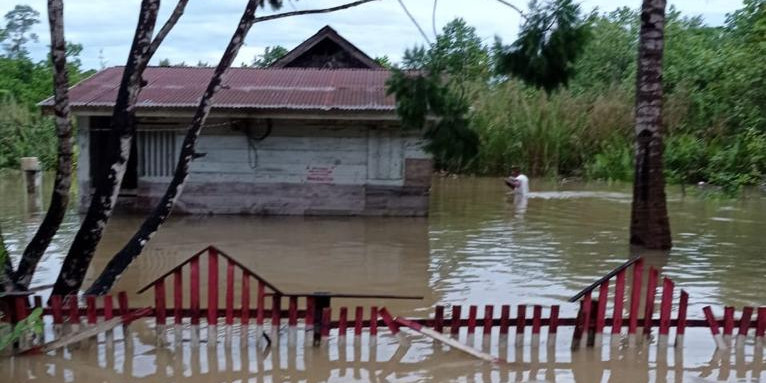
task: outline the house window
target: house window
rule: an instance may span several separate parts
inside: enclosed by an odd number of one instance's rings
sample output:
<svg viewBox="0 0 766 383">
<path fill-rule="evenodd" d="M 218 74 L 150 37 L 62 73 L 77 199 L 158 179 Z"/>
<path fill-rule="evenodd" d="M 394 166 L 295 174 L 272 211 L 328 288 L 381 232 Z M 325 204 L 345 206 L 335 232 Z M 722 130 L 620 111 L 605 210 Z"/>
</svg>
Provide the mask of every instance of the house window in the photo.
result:
<svg viewBox="0 0 766 383">
<path fill-rule="evenodd" d="M 174 131 L 162 130 L 138 131 L 138 160 L 139 176 L 146 177 L 167 178 L 172 176 L 174 172 L 177 159 L 176 156 L 176 136 Z"/>
</svg>

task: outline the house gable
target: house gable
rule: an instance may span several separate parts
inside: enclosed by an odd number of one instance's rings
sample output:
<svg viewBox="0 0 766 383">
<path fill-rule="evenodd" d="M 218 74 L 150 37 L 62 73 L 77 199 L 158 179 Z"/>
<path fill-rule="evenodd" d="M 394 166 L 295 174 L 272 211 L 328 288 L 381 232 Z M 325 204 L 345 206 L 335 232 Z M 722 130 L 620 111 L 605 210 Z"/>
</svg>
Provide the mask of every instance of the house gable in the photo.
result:
<svg viewBox="0 0 766 383">
<path fill-rule="evenodd" d="M 272 68 L 311 68 L 332 69 L 347 68 L 370 69 L 383 69 L 380 65 L 367 55 L 340 35 L 331 27 L 325 26 L 314 35 L 289 52 L 270 66 Z"/>
</svg>

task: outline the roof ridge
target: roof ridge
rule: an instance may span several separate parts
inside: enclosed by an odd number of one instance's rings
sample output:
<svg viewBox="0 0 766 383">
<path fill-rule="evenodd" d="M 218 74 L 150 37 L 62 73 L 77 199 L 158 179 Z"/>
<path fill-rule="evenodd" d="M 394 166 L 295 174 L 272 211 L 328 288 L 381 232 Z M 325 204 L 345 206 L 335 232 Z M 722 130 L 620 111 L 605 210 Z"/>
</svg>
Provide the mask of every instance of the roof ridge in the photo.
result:
<svg viewBox="0 0 766 383">
<path fill-rule="evenodd" d="M 322 71 L 326 72 L 337 71 L 349 71 L 372 72 L 388 72 L 391 70 L 384 68 L 301 68 L 297 67 L 279 68 L 268 67 L 264 68 L 246 67 L 229 67 L 228 70 L 239 70 L 262 71 L 271 71 L 275 72 L 280 71 Z M 204 67 L 172 66 L 150 66 L 145 67 L 148 69 L 157 69 L 176 70 L 180 69 L 187 70 L 214 70 L 214 67 Z M 124 68 L 124 66 L 112 66 L 98 72 L 99 73 L 109 69 L 113 69 Z"/>
</svg>

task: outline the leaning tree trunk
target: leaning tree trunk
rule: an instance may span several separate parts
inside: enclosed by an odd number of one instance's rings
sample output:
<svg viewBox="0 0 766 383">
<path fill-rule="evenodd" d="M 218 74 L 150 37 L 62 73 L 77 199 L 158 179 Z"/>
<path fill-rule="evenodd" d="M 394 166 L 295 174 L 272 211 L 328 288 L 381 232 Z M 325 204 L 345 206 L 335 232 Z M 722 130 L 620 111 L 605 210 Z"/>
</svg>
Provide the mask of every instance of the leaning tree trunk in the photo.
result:
<svg viewBox="0 0 766 383">
<path fill-rule="evenodd" d="M 60 272 L 53 288 L 52 294 L 67 295 L 76 293 L 80 287 L 115 204 L 129 157 L 135 126 L 135 106 L 142 84 L 141 70 L 149 58 L 147 54 L 156 20 L 157 12 L 160 4 L 160 0 L 142 0 L 139 18 L 127 62 L 124 69 L 112 116 L 108 142 L 109 148 L 106 160 L 110 165 L 106 172 L 95 176 L 95 191 L 91 197 L 90 206 L 65 258 Z"/>
<path fill-rule="evenodd" d="M 662 78 L 663 37 L 664 31 L 666 0 L 643 0 L 639 41 L 636 98 L 636 136 L 634 189 L 630 230 L 630 243 L 652 249 L 669 249 L 672 245 L 669 221 L 667 213 L 665 190 L 665 182 L 663 173 Z"/>
<path fill-rule="evenodd" d="M 66 64 L 66 46 L 64 37 L 63 18 L 63 0 L 48 0 L 48 14 L 51 38 L 51 59 L 53 64 L 54 102 L 53 108 L 58 139 L 58 152 L 56 174 L 54 185 L 49 207 L 45 216 L 35 235 L 26 247 L 13 278 L 18 288 L 24 289 L 28 288 L 37 265 L 63 221 L 69 201 L 69 196 L 71 181 L 73 148 L 68 91 L 68 74 Z"/>
<path fill-rule="evenodd" d="M 191 123 L 188 127 L 174 175 L 162 198 L 155 207 L 152 213 L 143 223 L 139 229 L 124 247 L 114 255 L 105 268 L 85 293 L 89 295 L 101 295 L 106 294 L 132 261 L 138 257 L 148 242 L 166 220 L 170 214 L 175 203 L 182 191 L 189 174 L 191 164 L 195 157 L 195 148 L 197 139 L 203 127 L 211 109 L 213 96 L 220 90 L 223 76 L 231 65 L 243 43 L 249 30 L 255 22 L 267 21 L 279 18 L 300 15 L 332 12 L 363 4 L 375 0 L 361 0 L 326 9 L 309 10 L 290 12 L 255 18 L 255 13 L 259 0 L 249 0 L 238 26 L 217 66 L 199 103 Z"/>
<path fill-rule="evenodd" d="M 12 280 L 13 269 L 9 254 L 5 245 L 1 229 L 0 231 L 0 292 L 12 291 L 16 290 Z"/>
<path fill-rule="evenodd" d="M 110 261 L 105 268 L 86 293 L 99 295 L 107 293 L 116 280 L 128 266 L 140 253 L 151 237 L 168 217 L 176 200 L 181 193 L 186 180 L 188 176 L 191 163 L 195 156 L 195 147 L 196 141 L 212 107 L 212 98 L 221 88 L 222 77 L 231 65 L 244 42 L 245 38 L 255 19 L 255 12 L 258 0 L 249 0 L 238 26 L 216 68 L 201 99 L 183 142 L 174 176 L 165 193 L 151 214 L 143 223 L 139 229 L 129 241 Z"/>
</svg>

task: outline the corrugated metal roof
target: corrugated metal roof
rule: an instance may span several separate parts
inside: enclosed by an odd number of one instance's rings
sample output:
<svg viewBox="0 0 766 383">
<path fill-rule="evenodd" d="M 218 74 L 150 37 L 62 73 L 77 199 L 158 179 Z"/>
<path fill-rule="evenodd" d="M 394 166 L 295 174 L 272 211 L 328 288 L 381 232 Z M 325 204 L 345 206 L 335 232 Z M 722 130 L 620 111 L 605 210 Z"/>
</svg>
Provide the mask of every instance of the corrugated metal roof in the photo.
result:
<svg viewBox="0 0 766 383">
<path fill-rule="evenodd" d="M 278 69 L 230 68 L 223 80 L 224 87 L 213 98 L 213 108 L 275 109 L 329 111 L 333 110 L 348 111 L 394 111 L 394 97 L 385 95 L 385 83 L 391 72 L 384 70 L 354 69 L 323 70 L 319 69 Z M 148 84 L 141 92 L 137 108 L 196 108 L 213 72 L 214 68 L 178 67 L 148 67 L 143 74 Z M 71 106 L 75 109 L 82 109 L 113 106 L 116 98 L 123 67 L 112 67 L 101 71 L 72 87 L 69 93 Z M 51 106 L 54 102 L 49 98 L 40 103 L 41 106 Z"/>
</svg>

